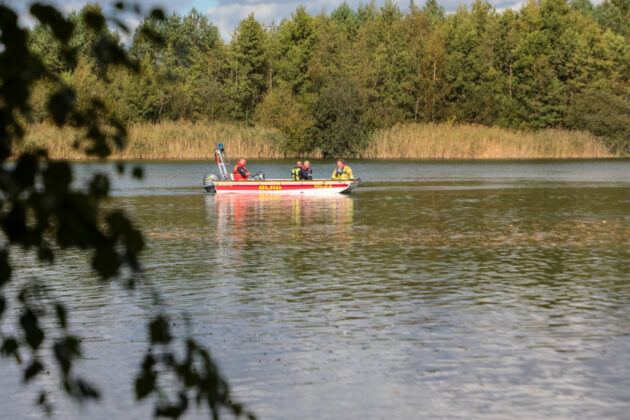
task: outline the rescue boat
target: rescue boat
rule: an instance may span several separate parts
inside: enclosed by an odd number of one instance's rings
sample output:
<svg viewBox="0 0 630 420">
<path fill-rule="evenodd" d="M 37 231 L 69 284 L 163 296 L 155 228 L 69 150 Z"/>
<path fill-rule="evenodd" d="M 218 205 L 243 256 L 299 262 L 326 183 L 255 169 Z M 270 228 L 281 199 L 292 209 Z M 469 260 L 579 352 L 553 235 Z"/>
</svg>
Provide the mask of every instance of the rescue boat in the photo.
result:
<svg viewBox="0 0 630 420">
<path fill-rule="evenodd" d="M 299 180 L 301 181 L 278 179 L 265 179 L 265 175 L 261 172 L 254 174 L 251 179 L 245 180 L 233 180 L 231 174 L 227 172 L 228 159 L 222 144 L 218 144 L 215 150 L 215 159 L 219 169 L 220 176 L 209 174 L 205 175 L 203 181 L 203 187 L 207 192 L 214 193 L 242 193 L 255 194 L 264 193 L 292 195 L 300 194 L 315 195 L 326 195 L 340 193 L 349 192 L 358 186 L 361 182 L 361 178 L 351 179 L 333 179 Z"/>
</svg>

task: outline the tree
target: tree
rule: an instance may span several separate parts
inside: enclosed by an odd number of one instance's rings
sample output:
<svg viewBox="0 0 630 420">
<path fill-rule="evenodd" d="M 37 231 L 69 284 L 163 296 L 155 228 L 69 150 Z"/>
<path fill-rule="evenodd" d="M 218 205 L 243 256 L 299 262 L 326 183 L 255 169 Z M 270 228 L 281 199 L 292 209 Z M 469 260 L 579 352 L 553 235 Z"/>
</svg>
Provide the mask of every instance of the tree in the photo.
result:
<svg viewBox="0 0 630 420">
<path fill-rule="evenodd" d="M 313 19 L 306 11 L 305 6 L 300 6 L 292 16 L 292 19 L 283 21 L 279 31 L 281 50 L 281 59 L 278 65 L 279 74 L 284 83 L 290 86 L 295 94 L 301 94 L 305 93 L 307 85 L 307 72 L 316 41 L 316 36 L 313 24 Z"/>
<path fill-rule="evenodd" d="M 312 112 L 315 120 L 315 139 L 317 147 L 322 153 L 324 157 L 339 157 L 360 155 L 368 140 L 368 133 L 364 122 L 365 106 L 361 98 L 359 90 L 350 79 L 335 79 L 320 94 Z"/>
<path fill-rule="evenodd" d="M 16 333 L 6 333 L 0 328 L 1 354 L 24 364 L 24 381 L 33 382 L 46 369 L 47 359 L 41 355 L 48 351 L 59 367 L 62 388 L 77 401 L 88 401 L 100 398 L 98 388 L 74 373 L 73 363 L 81 354 L 81 341 L 66 329 L 70 315 L 62 301 L 47 295 L 45 285 L 38 281 L 28 282 L 12 298 L 6 298 L 6 285 L 15 280 L 16 270 L 10 256 L 17 246 L 34 252 L 41 262 L 51 262 L 68 248 L 77 248 L 90 253 L 91 266 L 103 281 L 117 281 L 150 294 L 138 255 L 144 247 L 143 236 L 121 209 L 104 209 L 101 204 L 109 193 L 109 179 L 103 174 L 94 174 L 86 190 L 77 190 L 72 185 L 72 166 L 67 162 L 50 160 L 43 149 L 15 156 L 15 165 L 0 165 L 0 188 L 1 192 L 0 223 L 2 242 L 0 250 L 0 318 L 10 309 L 20 313 Z M 114 146 L 123 147 L 127 132 L 121 121 L 99 114 L 105 106 L 102 100 L 92 97 L 85 106 L 77 107 L 77 93 L 73 87 L 64 83 L 28 45 L 28 30 L 20 26 L 17 14 L 9 7 L 0 4 L 0 162 L 4 163 L 10 158 L 14 144 L 23 138 L 31 111 L 30 96 L 33 85 L 41 79 L 49 80 L 52 89 L 47 102 L 51 119 L 59 126 L 72 125 L 83 130 L 85 137 L 76 147 L 84 146 L 87 154 L 105 158 Z M 147 352 L 135 382 L 136 398 L 156 397 L 156 416 L 178 417 L 187 410 L 190 394 L 194 392 L 198 403 L 205 403 L 215 418 L 223 407 L 238 415 L 242 413 L 242 406 L 230 401 L 229 388 L 207 351 L 191 337 L 184 337 L 181 344 L 170 334 L 168 316 L 156 297 L 157 309 L 147 324 L 150 341 L 156 349 Z M 105 17 L 88 11 L 77 18 L 97 35 L 89 45 L 101 78 L 106 76 L 110 67 L 121 66 L 135 72 L 139 67 L 116 42 L 104 34 Z M 36 3 L 30 7 L 30 14 L 42 25 L 47 27 L 62 49 L 68 48 L 76 23 L 75 18 L 69 19 L 52 6 Z M 176 398 L 170 398 L 161 385 L 165 375 L 171 375 L 178 385 Z M 53 409 L 47 394 L 43 389 L 37 402 L 47 411 Z M 180 357 L 175 351 L 177 347 L 185 347 L 185 357 Z M 156 10 L 150 14 L 156 19 L 163 19 L 163 13 Z M 135 168 L 132 173 L 141 177 L 141 169 Z M 116 7 L 124 9 L 125 5 L 121 3 Z"/>
<path fill-rule="evenodd" d="M 280 148 L 288 153 L 293 153 L 301 155 L 315 151 L 317 145 L 313 140 L 313 128 L 314 122 L 312 117 L 304 105 L 299 102 L 291 89 L 281 87 L 269 92 L 258 106 L 256 110 L 257 120 L 263 124 L 277 128 L 285 135 Z"/>
<path fill-rule="evenodd" d="M 238 107 L 233 114 L 235 118 L 247 120 L 251 118 L 255 108 L 261 101 L 264 93 L 267 88 L 267 76 L 268 66 L 265 34 L 261 25 L 255 20 L 254 15 L 250 15 L 240 23 L 235 32 L 235 38 L 232 45 L 233 57 L 233 70 L 232 86 L 230 93 Z"/>
<path fill-rule="evenodd" d="M 567 124 L 572 128 L 580 130 L 587 130 L 598 136 L 602 136 L 612 152 L 622 155 L 630 153 L 630 102 L 612 94 L 593 89 L 588 89 L 575 97 L 569 109 L 567 120 Z"/>
<path fill-rule="evenodd" d="M 444 8 L 438 4 L 436 0 L 427 0 L 422 10 L 427 14 L 432 25 L 437 25 L 441 23 L 444 19 L 446 14 Z"/>
</svg>

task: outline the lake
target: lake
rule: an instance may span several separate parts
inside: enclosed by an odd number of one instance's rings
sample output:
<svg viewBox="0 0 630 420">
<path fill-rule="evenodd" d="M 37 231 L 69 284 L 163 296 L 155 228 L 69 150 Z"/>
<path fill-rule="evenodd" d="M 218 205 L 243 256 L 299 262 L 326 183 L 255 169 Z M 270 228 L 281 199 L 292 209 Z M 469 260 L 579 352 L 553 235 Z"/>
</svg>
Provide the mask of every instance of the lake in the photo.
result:
<svg viewBox="0 0 630 420">
<path fill-rule="evenodd" d="M 151 282 L 166 300 L 175 319 L 174 332 L 182 331 L 189 316 L 197 339 L 209 346 L 238 399 L 261 418 L 354 418 L 379 419 L 446 418 L 628 418 L 630 404 L 630 160 L 579 160 L 575 161 L 349 161 L 351 167 L 364 183 L 351 194 L 330 197 L 209 195 L 200 188 L 203 174 L 218 171 L 208 162 L 141 162 L 146 178 L 141 182 L 116 174 L 113 164 L 87 163 L 76 164 L 77 186 L 96 170 L 110 173 L 114 182 L 111 205 L 124 208 L 145 233 L 149 248 L 142 255 Z M 55 397 L 57 418 L 148 418 L 152 405 L 133 401 L 133 379 L 147 343 L 144 324 L 152 309 L 149 298 L 97 280 L 82 260 L 72 253 L 54 267 L 34 266 L 27 258 L 18 263 L 25 275 L 46 279 L 52 292 L 66 301 L 71 309 L 71 331 L 82 337 L 85 356 L 78 371 L 99 385 L 104 397 L 99 404 L 78 407 Z M 5 418 L 40 418 L 33 401 L 40 386 L 56 387 L 56 375 L 44 376 L 38 386 L 20 387 L 21 375 L 13 363 L 1 359 L 0 406 Z M 287 178 L 294 161 L 248 161 L 249 170 L 263 170 L 269 178 Z M 334 162 L 312 161 L 315 177 L 330 177 Z M 187 418 L 204 418 L 207 412 L 193 409 Z"/>
</svg>

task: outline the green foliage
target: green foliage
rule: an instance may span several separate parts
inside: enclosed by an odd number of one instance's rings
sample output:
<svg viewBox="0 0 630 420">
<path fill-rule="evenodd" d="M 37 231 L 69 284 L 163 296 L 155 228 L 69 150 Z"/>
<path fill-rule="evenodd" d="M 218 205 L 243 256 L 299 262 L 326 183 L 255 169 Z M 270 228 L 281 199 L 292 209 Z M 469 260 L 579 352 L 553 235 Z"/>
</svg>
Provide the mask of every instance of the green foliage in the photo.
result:
<svg viewBox="0 0 630 420">
<path fill-rule="evenodd" d="M 304 6 L 300 6 L 290 20 L 283 21 L 279 30 L 280 55 L 281 59 L 278 66 L 279 74 L 282 81 L 290 87 L 295 94 L 304 94 L 307 90 L 307 74 L 310 62 L 316 42 L 316 37 L 313 19 L 306 11 Z"/>
<path fill-rule="evenodd" d="M 630 101 L 609 93 L 588 89 L 576 97 L 570 106 L 567 121 L 570 127 L 581 130 L 587 130 L 598 136 L 602 136 L 612 152 L 622 155 L 630 153 Z"/>
<path fill-rule="evenodd" d="M 437 24 L 444 20 L 445 16 L 445 9 L 437 3 L 437 0 L 427 0 L 422 10 L 427 14 L 432 24 Z"/>
<path fill-rule="evenodd" d="M 331 80 L 344 79 L 352 82 L 365 105 L 364 123 L 368 129 L 390 127 L 398 123 L 448 121 L 533 129 L 567 126 L 568 105 L 588 87 L 619 96 L 630 87 L 629 12 L 626 0 L 607 0 L 595 6 L 588 0 L 545 0 L 528 2 L 520 11 L 507 10 L 499 14 L 487 1 L 477 0 L 449 15 L 436 0 L 429 0 L 420 8 L 413 1 L 405 12 L 392 0 L 379 7 L 370 2 L 353 9 L 344 2 L 328 15 L 311 16 L 302 6 L 277 26 L 264 27 L 251 14 L 238 25 L 229 44 L 224 43 L 207 17 L 194 9 L 185 15 L 152 13 L 146 16 L 135 31 L 127 53 L 135 60 L 113 66 L 125 57 L 118 35 L 109 28 L 99 6 L 92 5 L 66 18 L 59 14 L 46 15 L 47 7 L 34 8 L 34 13 L 47 16 L 28 33 L 28 47 L 47 70 L 46 75 L 38 74 L 32 87 L 30 116 L 35 122 L 49 118 L 47 98 L 52 96 L 53 120 L 81 126 L 68 115 L 69 104 L 102 122 L 113 119 L 121 121 L 212 120 L 261 121 L 281 130 L 286 136 L 283 146 L 287 153 L 306 153 L 319 147 L 313 135 L 315 105 Z M 54 81 L 59 80 L 76 95 L 70 95 Z M 142 68 L 141 77 L 136 77 L 132 64 Z"/>
<path fill-rule="evenodd" d="M 365 107 L 358 89 L 350 79 L 336 79 L 321 92 L 314 106 L 313 114 L 315 119 L 315 139 L 318 149 L 322 151 L 324 157 L 339 157 L 360 155 L 362 149 L 366 146 L 368 137 L 364 122 Z"/>
<path fill-rule="evenodd" d="M 286 136 L 281 142 L 282 150 L 295 153 L 307 154 L 316 150 L 316 144 L 313 140 L 313 128 L 314 122 L 312 117 L 303 105 L 298 102 L 297 98 L 290 89 L 280 88 L 268 93 L 261 104 L 257 107 L 256 114 L 257 120 L 266 125 L 278 128 Z"/>
<path fill-rule="evenodd" d="M 261 25 L 255 19 L 251 13 L 248 18 L 242 21 L 236 30 L 233 45 L 233 65 L 234 65 L 232 82 L 229 86 L 228 94 L 236 105 L 231 115 L 237 119 L 250 120 L 256 107 L 261 101 L 267 86 L 267 79 L 266 36 Z"/>
</svg>

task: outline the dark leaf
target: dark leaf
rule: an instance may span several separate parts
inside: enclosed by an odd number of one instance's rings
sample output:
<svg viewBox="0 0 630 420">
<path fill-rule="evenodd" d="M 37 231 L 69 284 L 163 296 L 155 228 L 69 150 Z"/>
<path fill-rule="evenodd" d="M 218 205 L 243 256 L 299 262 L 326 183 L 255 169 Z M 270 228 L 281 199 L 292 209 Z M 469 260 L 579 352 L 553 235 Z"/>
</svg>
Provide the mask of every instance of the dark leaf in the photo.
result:
<svg viewBox="0 0 630 420">
<path fill-rule="evenodd" d="M 49 161 L 46 169 L 43 174 L 43 181 L 46 188 L 49 192 L 64 193 L 69 190 L 72 180 L 72 170 L 69 164 L 66 162 L 61 161 L 57 162 Z"/>
<path fill-rule="evenodd" d="M 10 280 L 12 270 L 8 260 L 8 252 L 5 248 L 0 251 L 0 287 L 1 287 Z"/>
<path fill-rule="evenodd" d="M 147 38 L 149 41 L 157 46 L 165 46 L 166 42 L 165 38 L 158 32 L 148 27 L 141 27 L 139 30 L 139 34 L 140 34 Z"/>
<path fill-rule="evenodd" d="M 142 369 L 140 374 L 135 381 L 136 397 L 139 400 L 144 398 L 152 392 L 155 388 L 155 386 L 157 375 L 154 371 L 155 360 L 151 354 L 146 355 L 142 365 Z"/>
<path fill-rule="evenodd" d="M 123 33 L 128 34 L 130 33 L 130 29 L 129 28 L 125 23 L 118 19 L 114 18 L 111 19 L 111 20 Z"/>
<path fill-rule="evenodd" d="M 119 269 L 122 263 L 121 262 L 120 257 L 111 246 L 101 246 L 96 249 L 92 262 L 92 266 L 99 275 L 106 279 L 116 276 L 119 272 Z"/>
<path fill-rule="evenodd" d="M 38 397 L 37 404 L 43 408 L 46 414 L 50 416 L 52 413 L 52 407 L 50 403 L 48 401 L 47 395 L 45 391 L 41 391 Z"/>
<path fill-rule="evenodd" d="M 93 29 L 94 31 L 99 32 L 105 27 L 105 20 L 104 16 L 100 13 L 94 10 L 89 10 L 83 13 L 83 18 L 87 26 Z"/>
<path fill-rule="evenodd" d="M 163 21 L 166 19 L 165 15 L 162 9 L 160 9 L 156 8 L 156 9 L 151 10 L 150 14 L 149 14 L 151 18 L 156 20 Z"/>
<path fill-rule="evenodd" d="M 118 44 L 109 39 L 103 37 L 96 42 L 93 47 L 93 52 L 96 57 L 102 75 L 104 75 L 107 69 L 109 64 L 116 64 L 129 65 L 129 59 L 125 50 Z"/>
<path fill-rule="evenodd" d="M 38 257 L 40 261 L 44 261 L 49 263 L 53 263 L 54 261 L 54 254 L 53 252 L 48 246 L 44 245 L 40 245 L 39 249 L 38 250 Z"/>
<path fill-rule="evenodd" d="M 92 156 L 97 156 L 101 158 L 107 157 L 111 154 L 111 150 L 106 141 L 106 137 L 102 131 L 97 126 L 93 125 L 88 129 L 87 137 L 93 140 L 92 144 L 86 149 L 86 154 Z"/>
<path fill-rule="evenodd" d="M 100 398 L 100 394 L 96 388 L 92 385 L 81 379 L 76 379 L 76 383 L 79 395 L 78 395 L 80 399 L 92 399 L 97 400 Z"/>
<path fill-rule="evenodd" d="M 18 347 L 18 344 L 16 340 L 12 338 L 6 338 L 3 340 L 3 344 L 0 351 L 2 352 L 2 354 L 7 356 L 13 354 L 17 351 Z"/>
<path fill-rule="evenodd" d="M 127 243 L 127 250 L 135 257 L 144 247 L 144 240 L 142 235 L 140 231 L 135 229 L 131 229 L 126 233 Z"/>
<path fill-rule="evenodd" d="M 27 382 L 43 370 L 43 365 L 37 360 L 35 360 L 25 369 L 24 374 L 24 381 Z"/>
<path fill-rule="evenodd" d="M 131 227 L 131 223 L 122 211 L 118 210 L 111 213 L 107 216 L 107 222 L 113 234 L 118 235 L 122 235 L 126 233 Z"/>
<path fill-rule="evenodd" d="M 18 242 L 25 239 L 26 234 L 27 234 L 26 217 L 24 209 L 21 204 L 15 203 L 12 209 L 6 216 L 3 224 L 3 228 L 8 237 L 11 242 Z"/>
<path fill-rule="evenodd" d="M 75 97 L 74 93 L 71 89 L 63 88 L 51 96 L 48 102 L 48 109 L 53 118 L 53 121 L 59 126 L 63 126 L 66 122 L 68 116 L 74 107 Z"/>
<path fill-rule="evenodd" d="M 109 179 L 106 175 L 102 174 L 95 174 L 90 182 L 89 189 L 92 196 L 99 199 L 107 197 L 110 187 L 109 183 Z"/>
<path fill-rule="evenodd" d="M 21 359 L 18 351 L 19 347 L 17 340 L 11 337 L 6 337 L 8 338 L 4 338 L 2 346 L 0 349 L 0 354 L 7 356 L 14 356 L 17 362 L 21 364 Z"/>
<path fill-rule="evenodd" d="M 66 376 L 68 374 L 72 366 L 73 359 L 80 356 L 80 346 L 79 342 L 76 338 L 71 336 L 68 336 L 63 339 L 57 341 L 54 345 L 54 353 L 57 360 L 63 372 Z"/>
<path fill-rule="evenodd" d="M 167 320 L 163 316 L 159 316 L 151 322 L 149 326 L 151 343 L 165 344 L 169 342 L 172 338 L 169 331 L 169 326 Z"/>
<path fill-rule="evenodd" d="M 20 323 L 23 329 L 25 336 L 26 341 L 32 349 L 37 349 L 41 344 L 44 338 L 44 333 L 41 329 L 38 324 L 38 319 L 34 312 L 29 309 L 27 309 L 24 314 L 20 318 Z"/>
<path fill-rule="evenodd" d="M 55 308 L 57 318 L 62 328 L 65 329 L 67 324 L 67 321 L 66 310 L 63 304 L 59 303 L 56 303 Z"/>
<path fill-rule="evenodd" d="M 22 189 L 23 188 L 33 186 L 38 167 L 37 157 L 34 155 L 25 153 L 20 156 L 13 172 L 16 180 Z"/>
<path fill-rule="evenodd" d="M 51 6 L 38 3 L 36 3 L 31 6 L 30 10 L 31 14 L 37 18 L 42 24 L 48 26 L 57 39 L 65 43 L 69 40 L 74 28 L 73 24 L 65 19 L 57 9 Z"/>
<path fill-rule="evenodd" d="M 78 47 L 76 47 L 64 46 L 61 50 L 61 55 L 63 59 L 67 64 L 70 67 L 75 67 L 78 59 L 78 55 L 79 51 Z"/>
<path fill-rule="evenodd" d="M 143 168 L 139 166 L 135 166 L 132 170 L 132 176 L 137 179 L 142 179 L 144 174 L 143 169 Z"/>
</svg>

